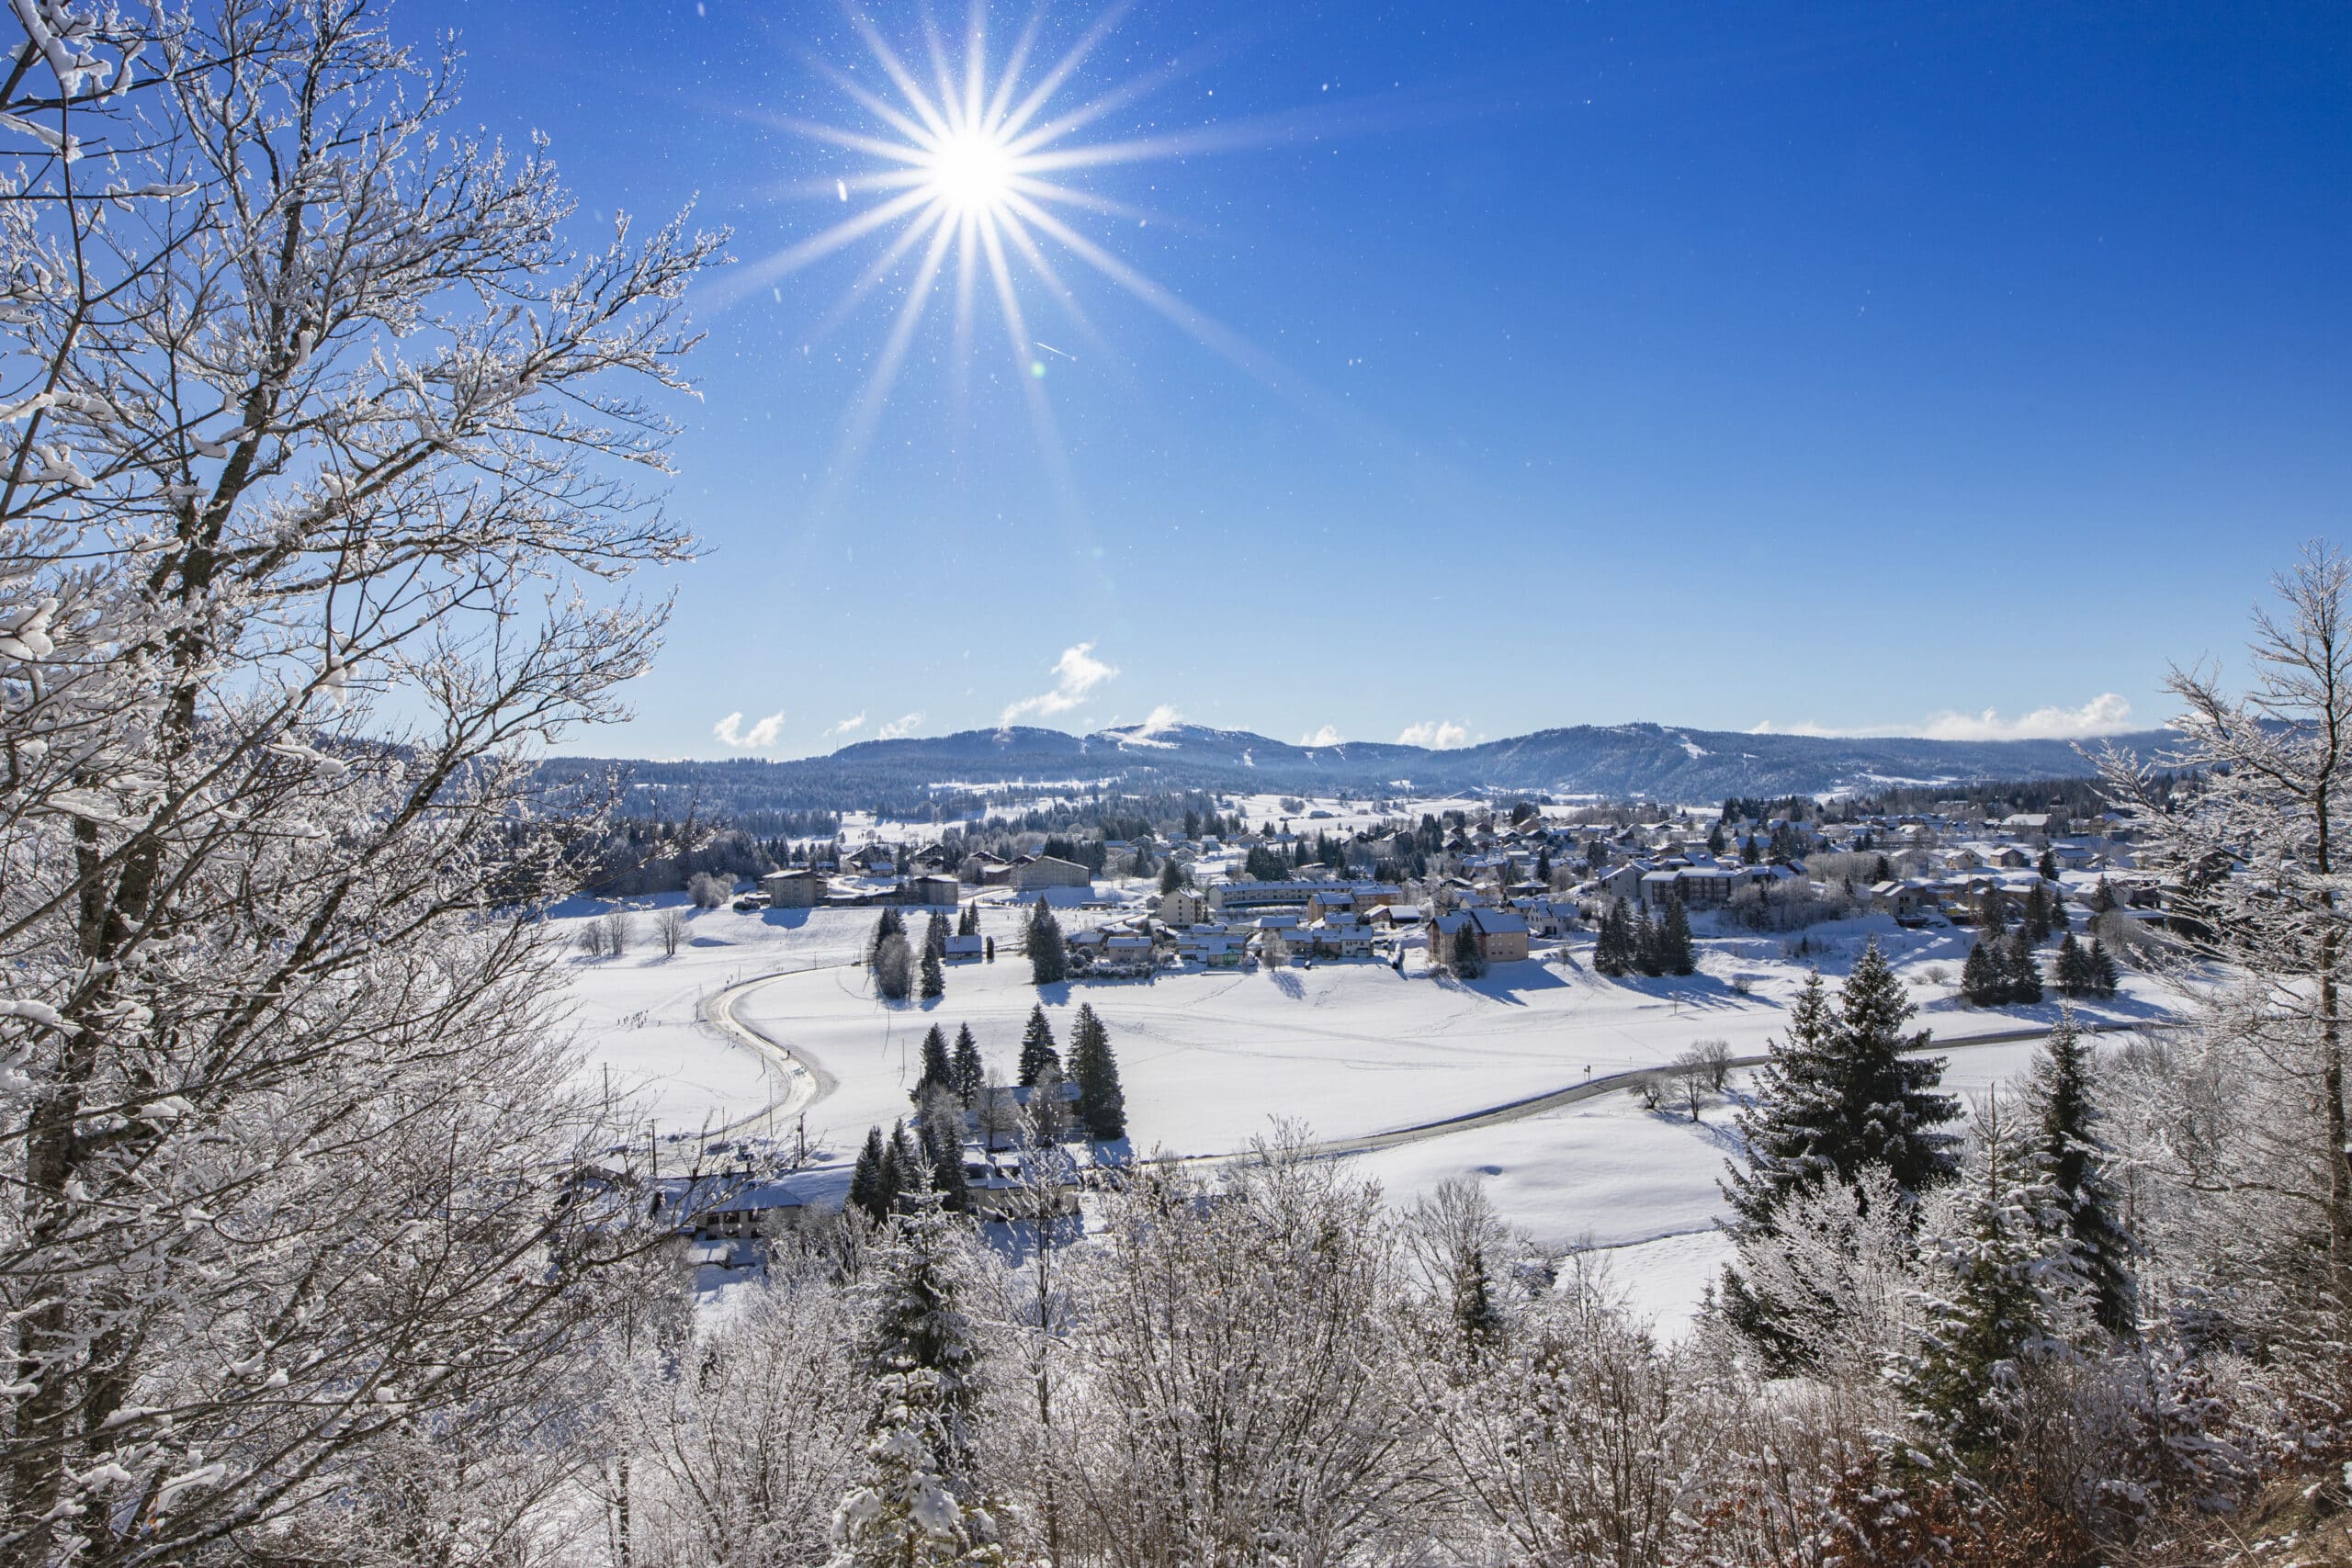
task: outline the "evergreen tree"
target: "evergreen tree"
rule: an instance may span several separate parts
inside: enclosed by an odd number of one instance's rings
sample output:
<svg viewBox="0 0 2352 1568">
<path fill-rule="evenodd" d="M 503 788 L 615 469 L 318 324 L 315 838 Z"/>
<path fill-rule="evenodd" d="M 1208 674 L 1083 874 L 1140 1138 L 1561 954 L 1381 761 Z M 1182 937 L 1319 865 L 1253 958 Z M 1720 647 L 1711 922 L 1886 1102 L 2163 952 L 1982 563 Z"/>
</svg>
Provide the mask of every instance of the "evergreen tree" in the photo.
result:
<svg viewBox="0 0 2352 1568">
<path fill-rule="evenodd" d="M 2006 895 L 1996 886 L 1987 886 L 1980 893 L 1978 900 L 1979 942 L 1997 942 L 2008 930 Z"/>
<path fill-rule="evenodd" d="M 981 1396 L 979 1331 L 967 1306 L 969 1288 L 958 1232 L 933 1198 L 913 1201 L 877 1254 L 876 1284 L 876 1312 L 865 1349 L 876 1373 L 926 1372 L 937 1379 L 941 1431 L 935 1455 L 942 1472 L 954 1483 L 970 1475 L 972 1424 Z"/>
<path fill-rule="evenodd" d="M 873 963 L 886 939 L 893 935 L 904 935 L 904 921 L 899 910 L 894 906 L 886 906 L 882 909 L 866 946 L 866 959 L 869 964 Z"/>
<path fill-rule="evenodd" d="M 1735 1213 L 1735 1243 L 1747 1246 L 1771 1235 L 1777 1213 L 1792 1196 L 1832 1179 L 1852 1179 L 1869 1166 L 1883 1167 L 1903 1192 L 1917 1194 L 1948 1177 L 1954 1166 L 1953 1135 L 1935 1130 L 1960 1114 L 1956 1100 L 1935 1092 L 1943 1060 L 1906 1058 L 1899 1053 L 1926 1045 L 1926 1032 L 1905 1037 L 1901 1031 L 1916 1010 L 1873 941 L 1853 967 L 1834 1014 L 1818 972 L 1810 975 L 1791 1013 L 1789 1033 L 1758 1077 L 1756 1101 L 1736 1118 L 1747 1151 L 1746 1169 L 1733 1164 L 1722 1190 Z M 1725 1272 L 1726 1317 L 1782 1366 L 1803 1364 L 1814 1350 L 1792 1342 L 1775 1303 L 1750 1291 L 1736 1263 Z"/>
<path fill-rule="evenodd" d="M 1018 1084 L 1023 1088 L 1035 1088 L 1045 1067 L 1049 1062 L 1058 1070 L 1060 1059 L 1049 1021 L 1041 1004 L 1034 1006 L 1023 1034 L 1018 1066 Z"/>
<path fill-rule="evenodd" d="M 1068 954 L 1064 934 L 1047 901 L 1041 896 L 1035 906 L 1027 926 L 1026 949 L 1031 964 L 1033 984 L 1041 986 L 1058 983 L 1068 978 Z"/>
<path fill-rule="evenodd" d="M 931 1175 L 929 1162 L 902 1119 L 896 1122 L 885 1149 L 883 1165 L 884 1185 L 892 1213 L 901 1212 L 913 1196 L 929 1190 Z"/>
<path fill-rule="evenodd" d="M 1091 1138 L 1101 1142 L 1125 1136 L 1124 1094 L 1107 1030 L 1089 1005 L 1081 1005 L 1072 1028 L 1071 1075 L 1079 1089 L 1078 1115 Z"/>
<path fill-rule="evenodd" d="M 2053 966 L 2056 987 L 2063 997 L 2077 998 L 2089 994 L 2097 983 L 2087 954 L 2070 931 L 2061 942 Z"/>
<path fill-rule="evenodd" d="M 1479 946 L 1475 924 L 1465 918 L 1462 926 L 1453 936 L 1450 956 L 1453 969 L 1458 977 L 1467 980 L 1482 977 L 1486 971 L 1485 960 Z"/>
<path fill-rule="evenodd" d="M 944 989 L 944 966 L 940 952 L 926 943 L 919 963 L 916 993 L 920 999 L 932 1000 L 943 998 Z"/>
<path fill-rule="evenodd" d="M 2001 961 L 2006 981 L 2006 999 L 2013 1004 L 2029 1005 L 2040 1003 L 2043 996 L 2042 974 L 2036 954 L 2024 931 L 2020 930 L 2004 941 L 2001 950 Z"/>
<path fill-rule="evenodd" d="M 978 905 L 975 902 L 964 906 L 958 917 L 956 934 L 962 936 L 975 936 L 980 934 Z"/>
<path fill-rule="evenodd" d="M 1171 857 L 1161 867 L 1158 890 L 1164 896 L 1182 889 L 1185 885 L 1185 874 L 1182 865 Z"/>
<path fill-rule="evenodd" d="M 2115 961 L 2102 942 L 2095 936 L 2088 953 L 2088 965 L 2093 976 L 2096 992 L 2100 996 L 2112 996 L 2120 985 L 2120 974 Z"/>
<path fill-rule="evenodd" d="M 2071 929 L 2072 920 L 2063 889 L 2052 895 L 2050 914 L 2052 926 L 2055 931 L 2065 932 Z"/>
<path fill-rule="evenodd" d="M 1037 1145 L 1042 1147 L 1059 1142 L 1069 1131 L 1070 1111 L 1068 1093 L 1069 1080 L 1058 1055 L 1049 1055 L 1041 1063 L 1035 1086 L 1031 1086 L 1025 1107 L 1033 1126 Z"/>
<path fill-rule="evenodd" d="M 1973 1005 L 1982 1007 L 2002 1005 L 2007 998 L 2008 976 L 1997 954 L 1995 943 L 1980 935 L 1973 944 L 1963 964 L 1962 977 L 1962 995 Z"/>
<path fill-rule="evenodd" d="M 2105 1149 L 2097 1133 L 2099 1114 L 2092 1097 L 2093 1060 L 2069 1010 L 2062 1010 L 2060 1020 L 2033 1065 L 2026 1094 L 2035 1119 L 2036 1156 L 2075 1245 L 2079 1269 L 2091 1292 L 2095 1319 L 2109 1335 L 2131 1335 L 2136 1327 L 2136 1293 L 2130 1264 L 2132 1244 L 2120 1225 L 2101 1167 Z"/>
<path fill-rule="evenodd" d="M 1723 855 L 1729 842 L 1719 819 L 1710 829 L 1706 842 L 1711 852 L 1718 856 Z"/>
<path fill-rule="evenodd" d="M 1695 971 L 1695 948 L 1684 906 L 1679 897 L 1669 898 L 1658 937 L 1659 955 L 1663 971 L 1675 976 L 1689 976 Z"/>
<path fill-rule="evenodd" d="M 1001 1568 L 1006 1562 L 995 1520 L 986 1509 L 960 1495 L 941 1472 L 937 1453 L 948 1444 L 940 1411 L 942 1381 L 927 1371 L 884 1374 L 881 1408 L 867 1451 L 866 1476 L 842 1500 L 833 1519 L 833 1551 L 826 1568 Z"/>
<path fill-rule="evenodd" d="M 868 1136 L 855 1161 L 848 1191 L 848 1202 L 877 1222 L 889 1214 L 891 1203 L 885 1168 L 888 1152 L 880 1127 L 870 1126 Z"/>
<path fill-rule="evenodd" d="M 968 1024 L 961 1024 L 957 1034 L 952 1063 L 952 1082 L 959 1100 L 967 1111 L 975 1104 L 985 1081 L 985 1067 Z"/>
<path fill-rule="evenodd" d="M 2105 875 L 2101 875 L 2095 886 L 2088 901 L 2088 906 L 2094 914 L 2103 914 L 2110 912 L 2119 907 L 2119 901 Z"/>
<path fill-rule="evenodd" d="M 2021 916 L 2021 931 L 2027 942 L 2036 946 L 2047 940 L 2051 932 L 2049 904 L 2044 884 L 2037 881 L 2028 891 Z"/>
<path fill-rule="evenodd" d="M 950 1213 L 964 1213 L 968 1207 L 968 1187 L 963 1161 L 964 1116 L 954 1092 L 944 1087 L 935 1087 L 927 1091 L 922 1101 L 918 1141 L 929 1168 L 928 1187 L 940 1195 L 941 1206 Z"/>
<path fill-rule="evenodd" d="M 935 1089 L 954 1089 L 955 1075 L 943 1029 L 935 1023 L 929 1028 L 922 1043 L 921 1073 L 910 1097 L 920 1103 L 927 1091 Z"/>
<path fill-rule="evenodd" d="M 1634 966 L 1645 976 L 1655 977 L 1666 973 L 1660 947 L 1659 931 L 1645 906 L 1640 910 L 1633 929 L 1631 942 Z"/>
<path fill-rule="evenodd" d="M 2039 858 L 2037 867 L 2039 874 L 2047 882 L 2054 884 L 2058 881 L 2058 868 L 2052 850 L 2045 845 Z"/>
<path fill-rule="evenodd" d="M 925 928 L 925 950 L 933 954 L 944 956 L 949 930 L 947 917 L 944 911 L 934 910 L 930 916 Z"/>
<path fill-rule="evenodd" d="M 1912 1416 L 1965 1466 L 1991 1461 L 2013 1429 L 2026 1363 L 2067 1353 L 2055 1330 L 2075 1280 L 2072 1250 L 2028 1142 L 2003 1126 L 1996 1100 L 1968 1166 L 1955 1234 L 1929 1235 L 1923 1246 L 1930 1288 L 1924 1294 L 1919 1348 L 1897 1368 L 1894 1382 L 1912 1405 Z"/>
<path fill-rule="evenodd" d="M 1752 832 L 1743 840 L 1740 857 L 1744 864 L 1754 865 L 1759 863 L 1762 857 L 1761 852 L 1756 836 Z"/>
<path fill-rule="evenodd" d="M 1615 900 L 1603 917 L 1597 936 L 1593 962 L 1596 972 L 1607 977 L 1621 977 L 1631 970 L 1631 931 L 1623 900 Z"/>
</svg>

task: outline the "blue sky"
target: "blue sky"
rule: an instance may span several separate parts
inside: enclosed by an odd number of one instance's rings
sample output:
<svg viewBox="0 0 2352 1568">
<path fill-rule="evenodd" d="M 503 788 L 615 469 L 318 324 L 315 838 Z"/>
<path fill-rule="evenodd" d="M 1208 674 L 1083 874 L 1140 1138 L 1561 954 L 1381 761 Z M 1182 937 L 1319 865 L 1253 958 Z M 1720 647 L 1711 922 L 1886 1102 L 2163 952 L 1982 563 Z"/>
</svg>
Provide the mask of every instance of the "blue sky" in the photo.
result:
<svg viewBox="0 0 2352 1568">
<path fill-rule="evenodd" d="M 1042 243 L 1094 335 L 1017 259 L 1013 282 L 1033 344 L 1017 361 L 984 277 L 967 346 L 956 343 L 953 250 L 865 442 L 843 462 L 844 438 L 914 276 L 920 246 L 831 330 L 820 331 L 894 230 L 768 282 L 760 264 L 884 198 L 831 187 L 888 164 L 795 131 L 791 120 L 882 130 L 819 65 L 888 88 L 838 6 L 430 0 L 394 14 L 402 32 L 456 27 L 468 51 L 469 114 L 504 132 L 546 131 L 588 215 L 697 210 L 733 228 L 737 265 L 697 301 L 706 329 L 673 503 L 710 553 L 673 577 L 678 616 L 631 725 L 582 738 L 582 750 L 634 755 L 806 754 L 897 726 L 927 734 L 1021 718 L 1074 728 L 1164 715 L 1282 737 L 1477 739 L 1587 721 L 1938 732 L 2061 732 L 2161 718 L 2165 661 L 2235 653 L 2247 608 L 2301 539 L 2342 535 L 2351 491 L 2352 10 L 2339 6 L 1851 6 L 1141 3 L 1124 12 L 1041 116 L 1146 83 L 1067 144 L 1180 139 L 1184 153 L 1057 173 L 1119 209 L 1063 214 L 1082 237 L 1218 325 L 1192 333 L 1049 239 Z M 1047 11 L 1030 80 L 1103 13 L 1067 0 Z M 868 10 L 882 37 L 920 62 L 920 11 L 897 0 Z M 988 15 L 1000 52 L 1032 14 L 1009 5 Z M 1042 391 L 1057 440 L 1040 437 L 1031 394 Z"/>
</svg>

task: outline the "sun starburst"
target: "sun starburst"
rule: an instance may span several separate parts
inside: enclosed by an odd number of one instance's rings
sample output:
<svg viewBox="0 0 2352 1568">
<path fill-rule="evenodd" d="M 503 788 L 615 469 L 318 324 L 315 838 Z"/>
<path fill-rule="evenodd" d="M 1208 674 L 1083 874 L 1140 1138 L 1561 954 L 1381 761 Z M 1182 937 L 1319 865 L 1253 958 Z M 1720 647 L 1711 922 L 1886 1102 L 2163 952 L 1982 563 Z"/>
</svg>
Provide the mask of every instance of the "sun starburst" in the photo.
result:
<svg viewBox="0 0 2352 1568">
<path fill-rule="evenodd" d="M 902 288 L 880 349 L 846 423 L 832 468 L 837 481 L 856 467 L 926 316 L 940 299 L 952 300 L 955 374 L 968 379 L 978 319 L 993 304 L 1046 456 L 1062 484 L 1069 482 L 1043 382 L 1048 363 L 1079 358 L 1034 336 L 1027 298 L 1042 291 L 1081 346 L 1111 358 L 1108 345 L 1061 272 L 1068 256 L 1253 373 L 1262 369 L 1255 351 L 1080 230 L 1086 217 L 1147 222 L 1149 213 L 1075 181 L 1114 165 L 1239 145 L 1231 130 L 1096 139 L 1105 122 L 1193 68 L 1178 60 L 1080 100 L 1072 86 L 1125 8 L 1102 14 L 1049 65 L 1037 54 L 1045 11 L 1035 12 L 1000 58 L 992 58 L 983 9 L 976 2 L 958 50 L 926 20 L 917 52 L 895 47 L 866 15 L 849 13 L 880 80 L 819 59 L 811 62 L 854 111 L 843 124 L 794 118 L 781 127 L 851 155 L 855 167 L 796 189 L 856 209 L 825 229 L 733 274 L 718 303 L 741 298 L 856 245 L 877 247 L 818 326 L 819 336 L 839 328 L 886 282 Z"/>
</svg>

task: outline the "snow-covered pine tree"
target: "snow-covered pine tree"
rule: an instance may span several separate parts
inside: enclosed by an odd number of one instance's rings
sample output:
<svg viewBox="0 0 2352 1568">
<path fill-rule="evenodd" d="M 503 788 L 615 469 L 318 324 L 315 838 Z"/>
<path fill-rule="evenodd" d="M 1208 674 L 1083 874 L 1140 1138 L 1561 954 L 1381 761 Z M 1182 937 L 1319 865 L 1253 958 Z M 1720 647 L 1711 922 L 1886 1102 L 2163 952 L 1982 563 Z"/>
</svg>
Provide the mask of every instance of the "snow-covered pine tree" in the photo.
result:
<svg viewBox="0 0 2352 1568">
<path fill-rule="evenodd" d="M 949 931 L 948 919 L 944 910 L 933 910 L 929 917 L 925 929 L 924 941 L 925 951 L 936 956 L 944 956 Z"/>
<path fill-rule="evenodd" d="M 952 1080 L 958 1098 L 968 1111 L 974 1104 L 985 1080 L 985 1067 L 968 1023 L 959 1024 L 952 1063 Z"/>
<path fill-rule="evenodd" d="M 1159 882 L 1159 891 L 1164 896 L 1178 891 L 1185 886 L 1185 875 L 1183 866 L 1172 857 L 1162 865 Z"/>
<path fill-rule="evenodd" d="M 1059 983 L 1068 977 L 1068 953 L 1065 936 L 1049 903 L 1041 896 L 1034 908 L 1026 928 L 1025 949 L 1031 964 L 1033 983 L 1040 986 Z"/>
<path fill-rule="evenodd" d="M 2096 1321 L 2110 1336 L 2126 1337 L 2135 1332 L 2137 1313 L 2132 1241 L 2122 1227 L 2103 1168 L 2108 1153 L 2098 1130 L 2101 1113 L 2094 1100 L 2094 1059 L 2069 1010 L 2062 1008 L 2059 1021 L 2034 1061 L 2027 1089 L 2027 1108 L 2035 1122 L 2029 1135 L 2044 1180 L 2075 1243 L 2080 1271 L 2090 1291 Z"/>
<path fill-rule="evenodd" d="M 1070 1060 L 1071 1077 L 1079 1088 L 1078 1115 L 1089 1137 L 1102 1142 L 1125 1136 L 1124 1093 L 1107 1030 L 1090 1005 L 1081 1004 L 1073 1027 Z"/>
<path fill-rule="evenodd" d="M 925 1371 L 937 1379 L 939 1430 L 935 1456 L 941 1472 L 960 1488 L 971 1476 L 976 1417 L 985 1383 L 980 1325 L 970 1311 L 974 1269 L 967 1234 L 944 1212 L 935 1195 L 911 1194 L 873 1262 L 874 1318 L 866 1341 L 867 1360 L 877 1374 Z"/>
<path fill-rule="evenodd" d="M 944 1379 L 927 1371 L 885 1372 L 881 1378 L 882 1405 L 867 1451 L 867 1472 L 863 1483 L 842 1498 L 833 1522 L 833 1552 L 825 1568 L 1001 1568 L 1008 1562 L 994 1517 L 984 1506 L 967 1499 L 942 1472 L 939 1454 L 946 1440 L 942 1406 Z"/>
<path fill-rule="evenodd" d="M 943 997 L 944 989 L 944 966 L 940 952 L 927 942 L 919 959 L 916 995 L 922 1000 L 935 1000 Z"/>
<path fill-rule="evenodd" d="M 964 906 L 958 917 L 957 935 L 980 935 L 978 908 L 976 901 Z"/>
<path fill-rule="evenodd" d="M 1060 1060 L 1051 1026 L 1041 1003 L 1034 1006 L 1023 1033 L 1018 1065 L 1018 1085 L 1023 1088 L 1034 1088 L 1048 1062 L 1058 1068 Z"/>
<path fill-rule="evenodd" d="M 1920 1239 L 1926 1287 L 1917 1295 L 1921 1322 L 1918 1346 L 1896 1366 L 1894 1382 L 1933 1441 L 1966 1465 L 1995 1457 L 2022 1410 L 2030 1363 L 2052 1361 L 2073 1354 L 2064 1332 L 2082 1293 L 2072 1242 L 2031 1140 L 2004 1115 L 1998 1098 L 1987 1101 L 1959 1180 L 1935 1202 Z"/>
<path fill-rule="evenodd" d="M 1957 1102 L 1934 1091 L 1942 1070 L 1942 1059 L 1906 1059 L 1901 1053 L 1923 1047 L 1928 1036 L 1901 1032 L 1915 1009 L 1873 941 L 1856 963 L 1833 1014 L 1818 973 L 1810 976 L 1791 1012 L 1790 1031 L 1759 1077 L 1756 1102 L 1736 1118 L 1746 1148 L 1746 1166 L 1733 1164 L 1722 1189 L 1735 1213 L 1732 1231 L 1742 1254 L 1774 1233 L 1778 1211 L 1794 1196 L 1831 1179 L 1856 1180 L 1867 1168 L 1883 1168 L 1899 1190 L 1916 1196 L 1950 1176 L 1955 1159 L 1952 1135 L 1936 1130 L 1960 1114 Z M 1818 1348 L 1796 1343 L 1773 1299 L 1752 1288 L 1739 1261 L 1725 1270 L 1724 1310 L 1727 1319 L 1781 1365 L 1803 1364 Z"/>
</svg>

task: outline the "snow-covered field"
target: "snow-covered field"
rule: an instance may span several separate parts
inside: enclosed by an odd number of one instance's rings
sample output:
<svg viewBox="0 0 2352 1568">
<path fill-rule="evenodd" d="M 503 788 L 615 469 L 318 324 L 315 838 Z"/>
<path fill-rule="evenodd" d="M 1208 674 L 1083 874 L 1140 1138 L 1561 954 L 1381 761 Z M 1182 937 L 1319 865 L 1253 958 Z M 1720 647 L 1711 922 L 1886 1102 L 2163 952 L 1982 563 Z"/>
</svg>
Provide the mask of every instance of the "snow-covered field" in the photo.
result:
<svg viewBox="0 0 2352 1568">
<path fill-rule="evenodd" d="M 1033 987 L 1014 941 L 1021 912 L 1004 902 L 985 907 L 984 931 L 1000 941 L 999 961 L 951 967 L 942 1001 L 890 1005 L 876 1001 L 855 960 L 877 916 L 873 909 L 694 913 L 679 954 L 662 955 L 646 916 L 637 947 L 618 959 L 571 959 L 585 1071 L 642 1098 L 642 1115 L 666 1132 L 689 1134 L 738 1124 L 755 1131 L 784 1086 L 768 1065 L 697 1019 L 701 999 L 733 982 L 778 975 L 739 1002 L 736 1016 L 838 1082 L 805 1116 L 811 1145 L 851 1152 L 868 1126 L 905 1115 L 925 1030 L 969 1023 L 986 1057 L 1010 1076 L 1025 1018 L 1040 1001 L 1064 1043 L 1079 1003 L 1090 1003 L 1108 1024 L 1123 1069 L 1135 1147 L 1198 1156 L 1237 1150 L 1285 1118 L 1327 1139 L 1408 1128 L 1570 1087 L 1591 1076 L 1666 1063 L 1701 1037 L 1722 1037 L 1738 1055 L 1767 1051 L 1808 962 L 1835 977 L 1874 935 L 1910 981 L 1925 1024 L 1953 1040 L 2047 1021 L 2056 1008 L 1968 1011 L 1931 971 L 1956 981 L 1967 938 L 1951 931 L 1905 931 L 1883 919 L 1816 928 L 1802 955 L 1776 938 L 1707 937 L 1700 974 L 1684 979 L 1610 981 L 1590 973 L 1581 938 L 1569 965 L 1549 959 L 1499 966 L 1472 986 L 1368 962 Z M 1715 1181 L 1730 1146 L 1729 1107 L 1712 1105 L 1699 1125 L 1614 1092 L 1554 1111 L 1353 1156 L 1400 1201 L 1458 1175 L 1485 1181 L 1499 1211 L 1550 1248 L 1607 1247 L 1614 1276 L 1665 1321 L 1682 1315 L 1722 1259 Z M 2030 1043 L 1956 1049 L 1946 1083 L 1979 1089 L 2023 1068 Z M 2113 1003 L 2081 1010 L 2088 1018 L 2124 1022 L 2159 1014 L 2164 997 L 2135 976 Z"/>
</svg>

